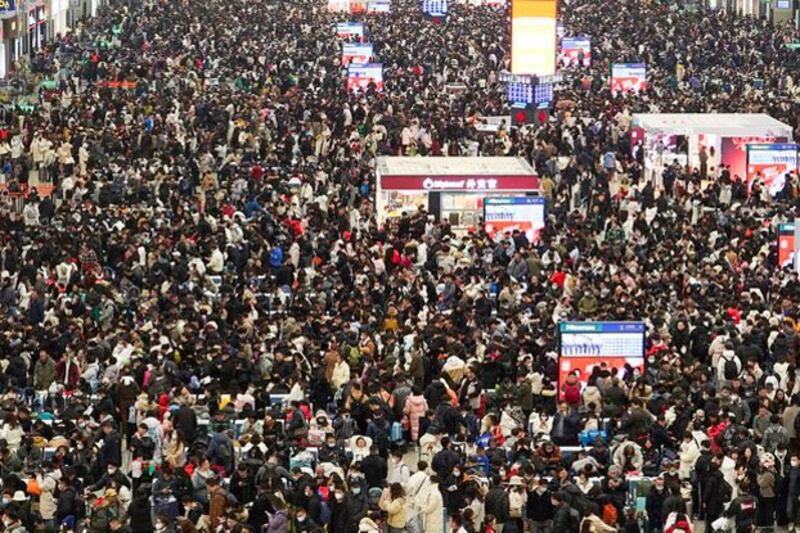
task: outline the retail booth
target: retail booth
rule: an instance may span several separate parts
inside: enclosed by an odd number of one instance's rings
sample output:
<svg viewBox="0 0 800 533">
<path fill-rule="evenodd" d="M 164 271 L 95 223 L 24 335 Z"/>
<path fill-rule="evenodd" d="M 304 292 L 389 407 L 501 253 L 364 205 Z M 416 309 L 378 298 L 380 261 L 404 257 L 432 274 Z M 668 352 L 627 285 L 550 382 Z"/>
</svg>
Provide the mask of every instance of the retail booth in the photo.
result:
<svg viewBox="0 0 800 533">
<path fill-rule="evenodd" d="M 731 177 L 747 178 L 747 160 L 748 146 L 778 143 L 790 143 L 792 139 L 792 127 L 764 114 L 637 114 L 633 116 L 631 134 L 633 151 L 644 150 L 645 176 L 661 186 L 662 170 L 676 161 L 682 166 L 692 169 L 701 167 L 701 152 L 705 152 L 708 180 L 718 175 L 720 164 L 730 168 Z"/>
<path fill-rule="evenodd" d="M 454 228 L 477 226 L 482 216 L 484 199 L 493 196 L 516 196 L 537 194 L 539 181 L 534 170 L 525 159 L 516 157 L 378 157 L 376 169 L 376 205 L 379 221 L 383 222 L 388 218 L 400 216 L 403 212 L 414 213 L 421 207 L 438 218 L 447 218 Z"/>
</svg>

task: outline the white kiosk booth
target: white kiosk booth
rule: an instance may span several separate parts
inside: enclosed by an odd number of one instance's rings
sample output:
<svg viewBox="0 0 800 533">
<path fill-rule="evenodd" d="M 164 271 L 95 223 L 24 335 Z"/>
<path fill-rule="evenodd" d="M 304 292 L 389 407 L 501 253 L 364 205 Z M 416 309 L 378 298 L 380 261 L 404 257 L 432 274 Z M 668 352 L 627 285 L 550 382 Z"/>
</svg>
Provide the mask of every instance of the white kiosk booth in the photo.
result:
<svg viewBox="0 0 800 533">
<path fill-rule="evenodd" d="M 376 168 L 376 207 L 379 222 L 384 222 L 387 218 L 398 217 L 404 212 L 413 214 L 421 207 L 438 218 L 447 218 L 453 227 L 464 227 L 477 226 L 482 215 L 484 198 L 491 196 L 503 196 L 533 194 L 538 192 L 539 180 L 534 170 L 525 159 L 517 157 L 378 157 Z"/>
<path fill-rule="evenodd" d="M 732 177 L 746 178 L 747 145 L 792 142 L 792 127 L 777 120 L 766 114 L 633 114 L 631 135 L 633 151 L 644 149 L 645 175 L 660 187 L 662 170 L 676 161 L 688 168 L 699 168 L 701 148 L 708 156 L 707 163 L 709 179 L 716 177 L 720 165 L 728 166 Z"/>
</svg>

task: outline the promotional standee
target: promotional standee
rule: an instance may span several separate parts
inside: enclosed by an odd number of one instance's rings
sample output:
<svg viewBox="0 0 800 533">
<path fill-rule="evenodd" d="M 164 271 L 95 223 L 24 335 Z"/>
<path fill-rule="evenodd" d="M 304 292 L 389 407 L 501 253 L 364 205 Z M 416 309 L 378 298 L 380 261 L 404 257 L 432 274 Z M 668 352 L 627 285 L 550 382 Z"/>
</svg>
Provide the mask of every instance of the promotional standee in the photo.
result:
<svg viewBox="0 0 800 533">
<path fill-rule="evenodd" d="M 582 390 L 587 386 L 588 378 L 596 366 L 617 369 L 617 373 L 621 378 L 626 376 L 629 371 L 643 375 L 645 368 L 645 345 L 646 327 L 644 323 L 636 322 L 561 322 L 559 326 L 558 380 L 559 400 L 564 398 L 564 387 L 570 374 L 575 374 Z"/>
<path fill-rule="evenodd" d="M 578 36 L 561 39 L 561 50 L 559 56 L 560 64 L 564 67 L 573 66 L 581 64 L 586 67 L 591 66 L 591 38 L 588 36 Z"/>
<path fill-rule="evenodd" d="M 798 239 L 796 234 L 800 229 L 800 225 L 796 220 L 795 223 L 780 224 L 778 228 L 777 259 L 778 264 L 781 269 L 794 265 L 795 270 L 800 273 L 800 261 L 798 261 L 798 246 L 800 246 L 800 239 Z"/>
<path fill-rule="evenodd" d="M 372 44 L 366 43 L 342 43 L 342 65 L 347 66 L 351 64 L 368 64 L 373 55 L 373 48 Z"/>
<path fill-rule="evenodd" d="M 364 27 L 363 23 L 353 22 L 344 22 L 342 23 L 337 23 L 336 30 L 337 37 L 344 39 L 351 39 L 363 42 L 364 38 Z"/>
<path fill-rule="evenodd" d="M 352 63 L 348 66 L 347 73 L 347 89 L 350 91 L 366 91 L 371 83 L 373 82 L 378 92 L 382 91 L 383 87 L 383 68 L 381 63 L 365 64 L 358 65 Z"/>
<path fill-rule="evenodd" d="M 748 191 L 752 186 L 753 180 L 758 177 L 762 183 L 772 195 L 778 194 L 784 187 L 787 174 L 797 172 L 797 144 L 791 143 L 783 144 L 747 144 L 747 169 L 746 173 L 748 186 Z"/>
<path fill-rule="evenodd" d="M 496 236 L 501 236 L 507 233 L 512 233 L 516 230 L 523 232 L 531 243 L 538 242 L 546 223 L 546 202 L 544 197 L 536 196 L 523 196 L 521 197 L 489 197 L 484 200 L 484 230 L 493 240 Z"/>
<path fill-rule="evenodd" d="M 647 69 L 645 63 L 637 63 L 635 64 L 628 63 L 624 64 L 612 64 L 611 81 L 610 86 L 612 94 L 627 93 L 632 93 L 637 94 L 645 90 L 647 86 Z"/>
</svg>

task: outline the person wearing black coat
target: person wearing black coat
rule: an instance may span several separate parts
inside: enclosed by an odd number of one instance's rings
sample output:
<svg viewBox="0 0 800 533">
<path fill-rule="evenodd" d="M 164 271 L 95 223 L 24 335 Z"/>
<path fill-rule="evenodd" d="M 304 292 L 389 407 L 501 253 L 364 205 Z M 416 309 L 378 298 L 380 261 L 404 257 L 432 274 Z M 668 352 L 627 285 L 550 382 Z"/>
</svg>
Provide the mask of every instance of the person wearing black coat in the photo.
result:
<svg viewBox="0 0 800 533">
<path fill-rule="evenodd" d="M 494 516 L 498 524 L 503 524 L 509 520 L 510 516 L 508 493 L 501 487 L 499 476 L 495 476 L 493 480 L 493 487 L 487 493 L 484 500 L 486 514 Z"/>
<path fill-rule="evenodd" d="M 441 444 L 443 449 L 436 453 L 433 458 L 431 463 L 431 467 L 441 479 L 446 479 L 451 473 L 454 467 L 460 464 L 460 457 L 456 452 L 451 449 L 450 441 L 447 437 L 441 438 Z"/>
<path fill-rule="evenodd" d="M 136 490 L 135 496 L 130 505 L 129 511 L 130 517 L 130 528 L 132 533 L 147 533 L 153 530 L 153 525 L 151 519 L 151 508 L 149 495 L 143 486 Z"/>
<path fill-rule="evenodd" d="M 548 489 L 547 480 L 541 478 L 538 485 L 528 494 L 527 507 L 527 516 L 533 523 L 533 531 L 541 531 L 547 529 L 553 519 L 555 510 L 551 500 L 552 492 Z"/>
<path fill-rule="evenodd" d="M 193 443 L 197 434 L 197 418 L 193 409 L 184 403 L 174 414 L 174 427 L 182 432 L 187 443 Z"/>
<path fill-rule="evenodd" d="M 334 492 L 334 496 L 329 502 L 330 509 L 329 526 L 329 531 L 343 532 L 346 531 L 347 526 L 350 521 L 350 513 L 348 500 L 343 488 L 337 487 Z"/>
<path fill-rule="evenodd" d="M 100 465 L 102 469 L 106 469 L 109 465 L 120 466 L 122 463 L 121 441 L 120 434 L 114 429 L 113 424 L 109 421 L 105 421 L 102 426 L 103 438 L 103 444 L 100 453 Z"/>
<path fill-rule="evenodd" d="M 59 524 L 60 523 L 69 516 L 76 516 L 78 509 L 76 492 L 69 484 L 68 480 L 62 477 L 58 484 L 59 489 L 56 507 L 56 518 Z"/>
<path fill-rule="evenodd" d="M 724 496 L 726 492 L 723 487 L 727 483 L 719 469 L 719 463 L 714 459 L 706 484 L 706 488 L 703 499 L 706 515 L 706 523 L 711 523 L 721 516 L 726 501 Z"/>
<path fill-rule="evenodd" d="M 347 497 L 347 502 L 349 517 L 346 533 L 358 533 L 360 520 L 366 515 L 369 509 L 369 502 L 367 497 L 366 490 L 361 484 L 357 484 L 350 487 L 350 492 Z"/>
<path fill-rule="evenodd" d="M 370 455 L 363 459 L 361 467 L 366 479 L 369 488 L 382 487 L 388 473 L 387 461 L 379 455 L 379 451 L 376 446 L 372 446 Z"/>
<path fill-rule="evenodd" d="M 562 494 L 556 492 L 551 495 L 551 500 L 554 510 L 552 528 L 551 530 L 555 532 L 568 532 L 573 533 L 570 524 L 570 506 L 565 502 Z"/>
<path fill-rule="evenodd" d="M 647 526 L 652 533 L 660 533 L 664 526 L 664 503 L 667 499 L 667 492 L 664 486 L 664 479 L 659 476 L 647 494 L 647 501 L 646 505 L 647 511 Z"/>
</svg>

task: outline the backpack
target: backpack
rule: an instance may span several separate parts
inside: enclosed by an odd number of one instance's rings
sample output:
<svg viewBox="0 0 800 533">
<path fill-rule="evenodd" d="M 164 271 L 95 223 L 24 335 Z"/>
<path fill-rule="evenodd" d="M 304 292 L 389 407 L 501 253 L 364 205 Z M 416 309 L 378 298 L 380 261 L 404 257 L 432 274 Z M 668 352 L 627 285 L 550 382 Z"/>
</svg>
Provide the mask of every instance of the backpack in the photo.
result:
<svg viewBox="0 0 800 533">
<path fill-rule="evenodd" d="M 726 358 L 723 369 L 725 380 L 732 380 L 737 378 L 739 374 L 739 370 L 735 360 L 732 358 Z"/>
<path fill-rule="evenodd" d="M 569 508 L 569 531 L 574 533 L 580 530 L 580 524 L 582 519 L 580 514 L 575 508 Z"/>
<path fill-rule="evenodd" d="M 731 500 L 732 494 L 732 488 L 728 482 L 723 479 L 720 486 L 720 494 L 723 502 L 727 502 Z"/>
<path fill-rule="evenodd" d="M 354 345 L 349 348 L 348 355 L 348 363 L 351 367 L 358 366 L 361 358 L 361 354 L 358 346 Z"/>
<path fill-rule="evenodd" d="M 392 423 L 390 434 L 390 439 L 392 443 L 399 443 L 404 440 L 403 435 L 403 430 L 401 422 L 396 421 Z"/>
</svg>

